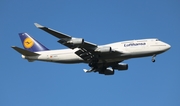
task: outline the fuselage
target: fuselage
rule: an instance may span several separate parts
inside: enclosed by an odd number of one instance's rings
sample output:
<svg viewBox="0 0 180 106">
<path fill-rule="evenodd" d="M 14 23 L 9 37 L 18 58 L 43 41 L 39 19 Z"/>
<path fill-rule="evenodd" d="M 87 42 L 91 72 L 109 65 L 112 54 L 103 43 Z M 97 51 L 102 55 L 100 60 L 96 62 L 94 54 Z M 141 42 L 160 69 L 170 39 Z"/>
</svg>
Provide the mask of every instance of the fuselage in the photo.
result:
<svg viewBox="0 0 180 106">
<path fill-rule="evenodd" d="M 170 45 L 157 39 L 142 39 L 138 40 L 134 40 L 124 41 L 108 44 L 99 46 L 97 47 L 103 47 L 107 46 L 111 47 L 114 52 L 104 53 L 100 53 L 100 62 L 106 61 L 107 62 L 119 62 L 132 58 L 144 57 L 148 56 L 157 55 L 166 51 L 171 47 Z M 75 49 L 66 49 L 56 50 L 52 50 L 37 52 L 35 52 L 41 55 L 37 56 L 21 56 L 24 58 L 30 60 L 35 60 L 51 62 L 62 63 L 81 63 L 85 62 L 82 58 L 75 54 L 75 52 L 79 49 L 77 48 Z"/>
</svg>

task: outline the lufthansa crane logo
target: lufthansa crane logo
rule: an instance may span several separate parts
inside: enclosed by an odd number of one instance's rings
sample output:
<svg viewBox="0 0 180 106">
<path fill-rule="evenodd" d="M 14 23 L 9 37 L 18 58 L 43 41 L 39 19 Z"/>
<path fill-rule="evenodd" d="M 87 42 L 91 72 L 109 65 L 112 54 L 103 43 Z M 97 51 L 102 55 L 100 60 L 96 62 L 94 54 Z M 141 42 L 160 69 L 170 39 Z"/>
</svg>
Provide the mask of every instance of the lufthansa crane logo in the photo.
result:
<svg viewBox="0 0 180 106">
<path fill-rule="evenodd" d="M 27 49 L 32 47 L 34 43 L 32 39 L 31 38 L 27 38 L 23 41 L 25 42 L 23 43 L 25 48 L 27 48 Z"/>
</svg>

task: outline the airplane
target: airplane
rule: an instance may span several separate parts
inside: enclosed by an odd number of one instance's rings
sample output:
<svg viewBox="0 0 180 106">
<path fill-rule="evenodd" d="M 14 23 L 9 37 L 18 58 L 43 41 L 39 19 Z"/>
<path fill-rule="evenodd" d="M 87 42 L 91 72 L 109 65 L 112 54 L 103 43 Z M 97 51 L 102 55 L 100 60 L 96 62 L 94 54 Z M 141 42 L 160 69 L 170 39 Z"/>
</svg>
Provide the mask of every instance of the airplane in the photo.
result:
<svg viewBox="0 0 180 106">
<path fill-rule="evenodd" d="M 93 72 L 97 72 L 100 74 L 109 75 L 113 75 L 115 72 L 115 70 L 123 71 L 124 70 L 128 70 L 128 64 L 124 63 L 120 63 L 128 59 L 152 56 L 152 62 L 155 62 L 155 57 L 160 54 L 170 49 L 171 47 L 170 45 L 156 38 L 133 40 L 132 40 L 117 42 L 104 45 L 99 45 L 85 41 L 83 38 L 76 38 L 62 33 L 47 27 L 41 25 L 37 23 L 34 23 L 36 27 L 58 38 L 58 43 L 59 43 L 69 48 L 70 49 L 51 50 L 46 47 L 42 44 L 26 33 L 19 33 L 20 38 L 24 47 L 24 49 L 14 46 L 11 47 L 22 55 L 22 58 L 26 59 L 30 62 L 32 62 L 36 60 L 41 61 L 59 63 L 71 64 L 78 63 L 85 63 L 89 65 L 91 69 L 83 69 L 85 73 Z"/>
</svg>

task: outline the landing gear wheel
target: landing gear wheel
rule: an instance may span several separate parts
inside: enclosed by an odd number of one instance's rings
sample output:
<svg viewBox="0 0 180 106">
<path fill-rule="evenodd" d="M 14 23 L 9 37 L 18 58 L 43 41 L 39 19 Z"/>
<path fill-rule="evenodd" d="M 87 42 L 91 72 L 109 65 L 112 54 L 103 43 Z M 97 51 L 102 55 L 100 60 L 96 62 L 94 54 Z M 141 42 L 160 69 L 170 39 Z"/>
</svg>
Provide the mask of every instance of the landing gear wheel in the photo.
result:
<svg viewBox="0 0 180 106">
<path fill-rule="evenodd" d="M 93 62 L 89 63 L 90 68 L 91 67 L 94 67 L 98 65 L 96 64 L 98 63 Z"/>
<path fill-rule="evenodd" d="M 155 62 L 155 56 L 157 55 L 153 55 L 152 60 L 152 62 Z"/>
<path fill-rule="evenodd" d="M 155 59 L 152 59 L 153 64 L 155 61 Z"/>
</svg>

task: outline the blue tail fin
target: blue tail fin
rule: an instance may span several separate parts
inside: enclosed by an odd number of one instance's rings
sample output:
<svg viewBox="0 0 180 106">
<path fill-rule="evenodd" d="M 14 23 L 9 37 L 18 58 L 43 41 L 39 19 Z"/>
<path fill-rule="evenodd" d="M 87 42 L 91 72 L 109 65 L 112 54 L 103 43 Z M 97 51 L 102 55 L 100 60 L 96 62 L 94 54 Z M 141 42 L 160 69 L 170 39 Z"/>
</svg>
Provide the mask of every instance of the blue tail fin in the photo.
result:
<svg viewBox="0 0 180 106">
<path fill-rule="evenodd" d="M 19 33 L 20 38 L 25 49 L 32 52 L 45 51 L 50 49 L 47 48 L 39 42 L 32 38 L 31 36 L 26 33 Z"/>
</svg>

